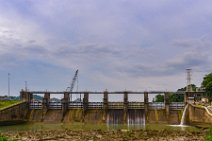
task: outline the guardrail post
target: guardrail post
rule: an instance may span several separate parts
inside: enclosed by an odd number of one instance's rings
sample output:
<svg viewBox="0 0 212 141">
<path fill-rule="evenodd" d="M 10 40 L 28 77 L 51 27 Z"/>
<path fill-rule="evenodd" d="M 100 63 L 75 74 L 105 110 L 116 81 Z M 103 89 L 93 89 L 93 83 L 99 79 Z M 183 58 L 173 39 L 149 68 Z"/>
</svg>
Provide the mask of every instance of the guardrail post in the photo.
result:
<svg viewBox="0 0 212 141">
<path fill-rule="evenodd" d="M 148 107 L 149 101 L 148 96 L 148 92 L 144 92 L 144 103 L 145 117 L 145 121 L 147 121 L 148 117 Z"/>
<path fill-rule="evenodd" d="M 44 118 L 44 117 L 49 107 L 50 97 L 50 93 L 49 92 L 45 92 L 44 95 L 44 97 L 42 101 L 42 119 L 41 119 L 43 122 Z"/>
<path fill-rule="evenodd" d="M 106 123 L 108 109 L 108 92 L 106 91 L 104 91 L 103 104 L 103 108 L 104 112 L 103 117 L 103 121 L 105 121 Z"/>
<path fill-rule="evenodd" d="M 62 120 L 63 120 L 68 108 L 69 103 L 70 99 L 70 95 L 69 92 L 64 92 L 64 98 L 62 100 L 62 106 L 63 116 Z"/>
<path fill-rule="evenodd" d="M 125 91 L 124 94 L 124 123 L 127 124 L 128 114 L 128 92 Z"/>
<path fill-rule="evenodd" d="M 89 93 L 87 92 L 84 93 L 83 104 L 83 120 L 81 121 L 84 121 L 86 113 L 88 109 L 89 95 Z"/>
<path fill-rule="evenodd" d="M 165 92 L 164 95 L 164 103 L 166 112 L 166 116 L 167 120 L 169 119 L 170 109 L 170 104 L 169 97 L 169 93 Z"/>
<path fill-rule="evenodd" d="M 50 94 L 51 93 L 47 92 L 45 94 L 44 92 L 44 97 L 42 103 L 43 109 L 48 109 L 50 100 Z"/>
</svg>

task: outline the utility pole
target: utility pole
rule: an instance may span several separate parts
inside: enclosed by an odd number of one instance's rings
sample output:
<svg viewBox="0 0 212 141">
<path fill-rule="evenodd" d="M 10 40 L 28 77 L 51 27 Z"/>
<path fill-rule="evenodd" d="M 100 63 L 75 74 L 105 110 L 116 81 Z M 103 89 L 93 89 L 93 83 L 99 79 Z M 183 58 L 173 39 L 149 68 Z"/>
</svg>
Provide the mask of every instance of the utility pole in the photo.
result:
<svg viewBox="0 0 212 141">
<path fill-rule="evenodd" d="M 10 97 L 10 73 L 8 73 L 8 97 Z"/>
</svg>

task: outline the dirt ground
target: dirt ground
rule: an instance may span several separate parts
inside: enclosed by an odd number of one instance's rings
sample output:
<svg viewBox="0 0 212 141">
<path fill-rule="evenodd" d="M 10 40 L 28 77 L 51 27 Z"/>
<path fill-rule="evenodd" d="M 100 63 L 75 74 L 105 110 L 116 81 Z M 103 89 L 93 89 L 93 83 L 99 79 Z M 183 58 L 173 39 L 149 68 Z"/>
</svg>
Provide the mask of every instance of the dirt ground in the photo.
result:
<svg viewBox="0 0 212 141">
<path fill-rule="evenodd" d="M 205 134 L 207 133 L 203 132 L 196 132 L 178 131 L 173 131 L 163 130 L 159 131 L 153 130 L 146 131 L 148 130 L 135 130 L 129 131 L 124 129 L 120 130 L 103 131 L 103 130 L 81 131 L 76 131 L 64 129 L 65 130 L 60 130 L 38 131 L 9 131 L 0 133 L 1 134 L 12 139 L 15 139 L 25 141 L 200 141 L 204 140 Z"/>
</svg>

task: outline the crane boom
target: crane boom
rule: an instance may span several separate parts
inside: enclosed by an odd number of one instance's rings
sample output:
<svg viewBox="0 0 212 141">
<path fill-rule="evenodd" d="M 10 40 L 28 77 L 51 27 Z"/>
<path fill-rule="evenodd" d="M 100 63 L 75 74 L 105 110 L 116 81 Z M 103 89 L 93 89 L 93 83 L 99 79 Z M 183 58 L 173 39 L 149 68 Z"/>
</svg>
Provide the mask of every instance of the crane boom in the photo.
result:
<svg viewBox="0 0 212 141">
<path fill-rule="evenodd" d="M 70 92 L 72 92 L 75 85 L 76 79 L 77 81 L 78 74 L 78 70 L 76 70 L 75 74 L 72 80 L 72 82 L 70 88 Z"/>
</svg>

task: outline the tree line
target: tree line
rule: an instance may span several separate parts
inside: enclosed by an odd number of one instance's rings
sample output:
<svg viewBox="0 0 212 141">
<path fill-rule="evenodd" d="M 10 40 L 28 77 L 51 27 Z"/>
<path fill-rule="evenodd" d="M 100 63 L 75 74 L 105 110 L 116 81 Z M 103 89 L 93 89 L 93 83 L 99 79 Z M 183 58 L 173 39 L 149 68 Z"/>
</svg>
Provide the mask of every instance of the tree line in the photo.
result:
<svg viewBox="0 0 212 141">
<path fill-rule="evenodd" d="M 201 87 L 199 88 L 203 89 L 205 93 L 204 96 L 211 98 L 212 98 L 212 72 L 208 74 L 203 77 L 203 82 L 202 80 Z M 183 102 L 184 100 L 184 95 L 181 94 L 177 94 L 171 93 L 170 92 L 169 97 L 170 102 Z M 158 94 L 158 96 L 157 94 L 153 100 L 153 102 L 163 102 L 164 100 L 164 95 Z M 195 84 L 191 84 L 192 91 L 196 91 L 197 87 L 198 88 Z M 186 88 L 187 86 L 184 87 L 177 90 L 178 91 L 186 91 Z"/>
</svg>

